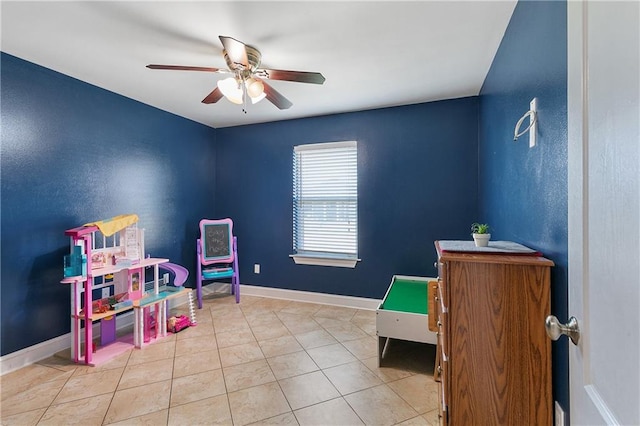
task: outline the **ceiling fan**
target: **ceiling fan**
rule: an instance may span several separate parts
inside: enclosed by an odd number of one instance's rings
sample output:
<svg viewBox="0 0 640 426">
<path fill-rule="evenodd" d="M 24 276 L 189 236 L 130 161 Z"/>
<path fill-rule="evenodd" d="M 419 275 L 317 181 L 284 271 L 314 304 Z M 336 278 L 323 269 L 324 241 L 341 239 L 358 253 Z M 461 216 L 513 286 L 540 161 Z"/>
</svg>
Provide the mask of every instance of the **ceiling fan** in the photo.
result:
<svg viewBox="0 0 640 426">
<path fill-rule="evenodd" d="M 223 53 L 228 69 L 224 69 L 208 67 L 152 64 L 146 66 L 150 69 L 200 71 L 218 73 L 233 74 L 233 76 L 218 81 L 216 88 L 203 99 L 202 103 L 209 104 L 218 102 L 223 96 L 233 103 L 246 105 L 247 97 L 255 104 L 265 97 L 279 109 L 287 109 L 292 106 L 291 102 L 267 83 L 266 79 L 318 84 L 324 84 L 325 78 L 321 73 L 313 72 L 268 69 L 260 68 L 261 54 L 257 48 L 227 36 L 218 36 L 223 46 Z M 246 114 L 246 108 L 242 109 Z"/>
</svg>

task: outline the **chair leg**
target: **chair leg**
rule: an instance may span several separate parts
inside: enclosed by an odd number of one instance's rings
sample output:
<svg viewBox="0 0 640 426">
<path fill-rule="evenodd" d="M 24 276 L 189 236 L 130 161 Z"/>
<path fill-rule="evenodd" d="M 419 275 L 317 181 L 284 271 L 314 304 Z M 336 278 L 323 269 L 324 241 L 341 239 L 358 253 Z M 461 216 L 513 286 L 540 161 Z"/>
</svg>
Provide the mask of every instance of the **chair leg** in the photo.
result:
<svg viewBox="0 0 640 426">
<path fill-rule="evenodd" d="M 233 236 L 233 250 L 234 254 L 233 265 L 233 269 L 234 273 L 232 277 L 232 285 L 235 289 L 236 303 L 239 303 L 240 299 L 240 292 L 239 283 L 240 285 L 239 274 L 238 258 L 237 249 L 237 237 Z"/>
<path fill-rule="evenodd" d="M 202 276 L 200 273 L 197 278 L 196 293 L 198 304 L 198 308 L 202 310 Z"/>
<path fill-rule="evenodd" d="M 232 283 L 232 288 L 236 289 L 235 290 L 235 293 L 236 303 L 239 303 L 240 301 L 240 297 L 239 280 L 237 274 L 233 276 Z"/>
<path fill-rule="evenodd" d="M 201 250 L 200 239 L 197 239 L 196 247 L 197 263 L 196 271 L 197 269 L 196 283 L 196 296 L 198 300 L 198 308 L 202 310 L 202 265 L 200 260 Z"/>
</svg>

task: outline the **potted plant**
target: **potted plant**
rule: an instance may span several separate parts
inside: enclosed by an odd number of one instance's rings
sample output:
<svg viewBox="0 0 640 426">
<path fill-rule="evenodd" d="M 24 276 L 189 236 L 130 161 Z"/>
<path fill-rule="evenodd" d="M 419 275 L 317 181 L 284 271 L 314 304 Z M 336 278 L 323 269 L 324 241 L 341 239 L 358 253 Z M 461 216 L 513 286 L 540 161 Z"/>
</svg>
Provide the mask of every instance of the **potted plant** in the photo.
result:
<svg viewBox="0 0 640 426">
<path fill-rule="evenodd" d="M 474 240 L 477 247 L 487 247 L 491 236 L 489 232 L 489 225 L 487 224 L 476 223 L 471 224 L 471 229 Z"/>
</svg>

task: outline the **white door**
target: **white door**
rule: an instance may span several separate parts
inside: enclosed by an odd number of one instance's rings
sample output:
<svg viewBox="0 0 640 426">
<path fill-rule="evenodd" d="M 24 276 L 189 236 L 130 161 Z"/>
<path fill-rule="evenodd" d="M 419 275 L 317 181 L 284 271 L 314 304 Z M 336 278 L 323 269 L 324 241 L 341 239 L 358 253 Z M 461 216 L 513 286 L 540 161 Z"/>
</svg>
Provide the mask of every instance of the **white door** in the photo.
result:
<svg viewBox="0 0 640 426">
<path fill-rule="evenodd" d="M 640 425 L 640 309 L 640 111 L 639 107 L 640 79 L 640 2 L 634 0 L 619 2 L 605 1 L 581 2 L 568 0 L 568 105 L 569 167 L 568 171 L 569 213 L 569 315 L 577 318 L 581 333 L 578 346 L 569 343 L 571 424 L 604 424 Z"/>
</svg>

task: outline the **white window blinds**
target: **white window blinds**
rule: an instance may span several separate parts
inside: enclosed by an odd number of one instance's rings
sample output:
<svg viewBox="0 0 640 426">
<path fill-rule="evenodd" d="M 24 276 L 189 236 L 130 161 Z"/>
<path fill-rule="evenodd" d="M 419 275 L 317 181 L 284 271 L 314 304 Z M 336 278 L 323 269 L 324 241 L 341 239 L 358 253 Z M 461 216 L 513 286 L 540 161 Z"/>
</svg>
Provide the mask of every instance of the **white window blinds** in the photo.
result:
<svg viewBox="0 0 640 426">
<path fill-rule="evenodd" d="M 357 177 L 357 141 L 340 142 L 301 145 L 294 147 L 293 174 L 293 250 L 298 255 L 321 256 L 357 257 L 357 214 L 358 206 Z"/>
</svg>

